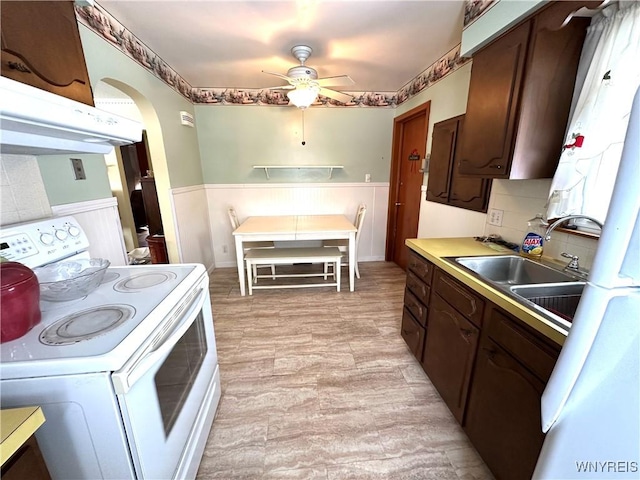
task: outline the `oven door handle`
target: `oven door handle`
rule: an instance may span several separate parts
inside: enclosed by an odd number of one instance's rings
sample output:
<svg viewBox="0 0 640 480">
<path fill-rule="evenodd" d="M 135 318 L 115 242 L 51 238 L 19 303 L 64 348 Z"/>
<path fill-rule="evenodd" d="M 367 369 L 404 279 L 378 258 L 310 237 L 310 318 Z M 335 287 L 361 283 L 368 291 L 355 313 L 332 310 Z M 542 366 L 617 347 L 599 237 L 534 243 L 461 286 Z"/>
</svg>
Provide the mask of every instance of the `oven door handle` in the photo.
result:
<svg viewBox="0 0 640 480">
<path fill-rule="evenodd" d="M 141 354 L 130 360 L 118 371 L 112 374 L 112 380 L 116 394 L 126 394 L 139 379 L 143 377 L 156 362 L 170 351 L 185 333 L 191 325 L 195 315 L 203 306 L 205 297 L 204 287 L 200 287 L 191 296 L 185 304 L 175 312 L 162 330 L 155 335 L 152 341 L 148 343 Z"/>
</svg>

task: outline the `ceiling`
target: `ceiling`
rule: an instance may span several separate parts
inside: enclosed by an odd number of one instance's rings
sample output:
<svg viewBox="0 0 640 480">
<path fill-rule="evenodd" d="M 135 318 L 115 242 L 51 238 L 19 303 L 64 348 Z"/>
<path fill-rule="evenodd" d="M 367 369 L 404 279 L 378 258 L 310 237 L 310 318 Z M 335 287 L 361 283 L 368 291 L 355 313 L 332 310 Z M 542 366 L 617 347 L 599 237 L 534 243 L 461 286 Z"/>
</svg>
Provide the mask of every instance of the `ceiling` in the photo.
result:
<svg viewBox="0 0 640 480">
<path fill-rule="evenodd" d="M 193 87 L 216 88 L 263 88 L 287 84 L 285 80 L 262 73 L 263 70 L 284 74 L 299 62 L 291 55 L 291 47 L 301 44 L 310 46 L 314 51 L 306 64 L 316 69 L 320 78 L 347 74 L 355 81 L 354 85 L 343 90 L 367 92 L 395 92 L 460 43 L 465 3 L 461 0 L 331 1 L 310 0 L 288 1 L 235 1 L 97 0 L 98 4 L 128 29 L 160 57 Z"/>
</svg>

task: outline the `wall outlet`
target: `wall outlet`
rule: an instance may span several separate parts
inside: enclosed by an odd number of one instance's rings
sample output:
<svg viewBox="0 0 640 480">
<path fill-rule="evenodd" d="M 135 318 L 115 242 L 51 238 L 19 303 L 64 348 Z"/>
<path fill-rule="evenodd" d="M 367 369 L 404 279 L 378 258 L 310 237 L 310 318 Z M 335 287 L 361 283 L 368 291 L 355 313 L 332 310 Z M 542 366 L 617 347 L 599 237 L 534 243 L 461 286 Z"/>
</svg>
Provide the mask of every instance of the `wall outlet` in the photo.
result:
<svg viewBox="0 0 640 480">
<path fill-rule="evenodd" d="M 75 158 L 71 158 L 72 167 L 74 172 L 74 175 L 76 180 L 82 180 L 86 179 L 86 175 L 84 170 L 83 165 L 82 159 Z"/>
<path fill-rule="evenodd" d="M 366 183 L 370 183 L 371 181 L 371 174 L 367 173 L 366 175 L 365 173 L 365 181 Z"/>
<path fill-rule="evenodd" d="M 228 253 L 228 247 L 227 245 L 223 245 L 222 248 L 222 250 L 224 254 Z"/>
<path fill-rule="evenodd" d="M 502 210 L 494 209 L 490 209 L 489 212 L 489 221 L 488 219 L 489 224 L 496 226 L 502 226 L 502 222 L 504 211 Z"/>
</svg>

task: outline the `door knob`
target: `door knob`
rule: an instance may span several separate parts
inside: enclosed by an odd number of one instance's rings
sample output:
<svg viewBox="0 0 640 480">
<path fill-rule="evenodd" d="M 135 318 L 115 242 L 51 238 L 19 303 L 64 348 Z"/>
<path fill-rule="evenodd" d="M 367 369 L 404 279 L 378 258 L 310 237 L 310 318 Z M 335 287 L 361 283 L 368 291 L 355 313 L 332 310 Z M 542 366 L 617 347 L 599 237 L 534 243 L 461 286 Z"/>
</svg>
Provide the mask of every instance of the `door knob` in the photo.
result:
<svg viewBox="0 0 640 480">
<path fill-rule="evenodd" d="M 405 204 L 398 202 L 397 202 L 396 201 L 395 206 L 400 206 Z"/>
</svg>

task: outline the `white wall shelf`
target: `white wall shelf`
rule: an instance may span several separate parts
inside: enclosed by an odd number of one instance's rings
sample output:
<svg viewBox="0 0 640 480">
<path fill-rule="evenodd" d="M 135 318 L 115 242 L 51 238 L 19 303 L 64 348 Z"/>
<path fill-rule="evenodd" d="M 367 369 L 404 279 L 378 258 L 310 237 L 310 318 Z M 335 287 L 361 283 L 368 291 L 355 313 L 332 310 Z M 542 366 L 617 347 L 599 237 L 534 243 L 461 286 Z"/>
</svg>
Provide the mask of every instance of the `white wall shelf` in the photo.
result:
<svg viewBox="0 0 640 480">
<path fill-rule="evenodd" d="M 252 169 L 264 169 L 265 173 L 267 179 L 270 179 L 269 169 L 327 169 L 329 174 L 328 178 L 331 179 L 332 175 L 334 169 L 342 169 L 345 167 L 342 165 L 333 165 L 329 166 L 321 165 L 254 165 Z"/>
</svg>

